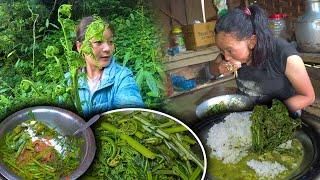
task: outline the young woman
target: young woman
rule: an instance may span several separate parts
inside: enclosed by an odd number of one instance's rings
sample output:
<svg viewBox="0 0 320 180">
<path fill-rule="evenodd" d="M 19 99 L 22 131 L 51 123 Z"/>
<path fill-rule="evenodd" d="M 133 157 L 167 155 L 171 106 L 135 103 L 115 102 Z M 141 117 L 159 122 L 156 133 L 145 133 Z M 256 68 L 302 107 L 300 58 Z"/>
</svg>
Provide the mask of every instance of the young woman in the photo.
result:
<svg viewBox="0 0 320 180">
<path fill-rule="evenodd" d="M 76 35 L 76 47 L 78 51 L 83 56 L 86 66 L 81 71 L 85 75 L 79 77 L 79 94 L 83 112 L 86 117 L 112 109 L 130 107 L 143 107 L 144 105 L 138 88 L 133 77 L 132 72 L 128 69 L 117 64 L 113 54 L 115 50 L 115 46 L 113 42 L 113 33 L 109 24 L 102 20 L 101 18 L 91 16 L 83 18 L 77 28 Z"/>
<path fill-rule="evenodd" d="M 237 76 L 236 80 L 238 88 L 241 92 L 255 98 L 259 102 L 268 102 L 274 98 L 277 98 L 284 101 L 290 112 L 295 112 L 313 103 L 315 95 L 312 85 L 302 60 L 295 48 L 283 39 L 273 37 L 268 27 L 268 20 L 264 11 L 255 4 L 245 8 L 236 8 L 230 11 L 224 16 L 219 19 L 214 30 L 216 34 L 215 38 L 217 47 L 221 50 L 221 55 L 210 65 L 210 71 L 215 75 L 226 74 L 237 70 Z"/>
</svg>

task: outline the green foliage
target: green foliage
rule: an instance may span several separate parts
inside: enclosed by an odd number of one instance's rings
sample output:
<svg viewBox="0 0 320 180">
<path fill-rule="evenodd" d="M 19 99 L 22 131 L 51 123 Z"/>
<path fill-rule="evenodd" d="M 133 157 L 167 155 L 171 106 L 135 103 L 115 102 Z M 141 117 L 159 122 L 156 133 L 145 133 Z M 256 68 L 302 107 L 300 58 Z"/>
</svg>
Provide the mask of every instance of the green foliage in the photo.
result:
<svg viewBox="0 0 320 180">
<path fill-rule="evenodd" d="M 79 19 L 83 17 L 88 16 L 95 14 L 110 20 L 114 19 L 118 17 L 126 17 L 135 9 L 136 9 L 141 0 L 77 0 L 73 5 L 74 9 L 73 14 L 75 19 Z"/>
<path fill-rule="evenodd" d="M 54 105 L 73 110 L 79 109 L 79 103 L 74 104 L 77 100 L 77 91 L 74 90 L 73 86 L 69 87 L 64 76 L 65 73 L 77 68 L 82 64 L 78 53 L 72 51 L 72 43 L 75 35 L 74 30 L 75 23 L 72 20 L 68 19 L 68 10 L 72 10 L 62 6 L 62 13 L 58 20 L 61 24 L 61 30 L 47 30 L 44 22 L 42 26 L 46 32 L 45 36 L 42 35 L 43 32 L 37 32 L 33 34 L 32 30 L 39 26 L 38 23 L 43 21 L 37 21 L 29 22 L 29 25 L 33 28 L 28 28 L 32 35 L 28 37 L 36 47 L 35 52 L 32 47 L 27 51 L 30 55 L 20 59 L 20 52 L 15 53 L 18 58 L 15 63 L 6 58 L 4 65 L 0 69 L 0 82 L 1 80 L 0 89 L 1 94 L 0 99 L 0 118 L 2 119 L 9 114 L 22 108 L 37 105 Z M 27 8 L 29 4 L 25 3 L 25 8 Z M 21 41 L 21 43 L 27 43 L 25 42 Z"/>
<path fill-rule="evenodd" d="M 36 39 L 42 39 L 45 28 L 40 25 L 46 20 L 48 12 L 46 8 L 38 4 L 33 1 L 21 0 L 16 0 L 14 1 L 9 1 L 1 2 L 0 5 L 0 62 L 1 64 L 10 63 L 14 63 L 20 59 L 29 58 L 32 54 L 32 49 L 38 50 L 38 47 L 33 47 L 33 39 L 29 37 L 33 37 L 33 24 L 36 19 L 36 14 L 42 17 L 35 26 L 37 30 L 37 34 Z"/>
<path fill-rule="evenodd" d="M 138 0 L 87 0 L 82 2 L 74 3 L 74 10 L 75 8 L 74 16 L 79 18 L 94 14 L 109 20 L 115 30 L 115 34 L 116 56 L 118 61 L 132 70 L 136 78 L 135 77 L 137 83 L 140 88 L 144 101 L 148 107 L 160 107 L 164 94 L 164 88 L 163 84 L 165 76 L 164 73 L 162 59 L 163 61 L 162 49 L 161 49 L 163 41 L 160 27 L 156 25 L 156 18 L 152 15 L 154 13 L 143 8 L 144 7 L 148 7 L 148 1 Z"/>
<path fill-rule="evenodd" d="M 252 143 L 254 151 L 259 152 L 264 152 L 270 150 L 272 150 L 281 144 L 293 138 L 294 133 L 296 128 L 301 125 L 301 119 L 294 119 L 290 118 L 287 108 L 281 101 L 274 99 L 272 103 L 272 106 L 269 110 L 267 106 L 261 106 L 259 105 L 255 106 L 251 116 L 249 117 L 252 121 L 252 125 L 251 129 L 252 133 Z"/>
<path fill-rule="evenodd" d="M 79 17 L 85 10 L 83 7 L 89 8 L 91 12 L 96 11 L 97 16 L 115 18 L 112 22 L 115 28 L 117 38 L 115 42 L 117 49 L 116 54 L 118 61 L 131 69 L 134 73 L 146 104 L 149 107 L 159 106 L 162 101 L 163 93 L 163 69 L 162 62 L 160 30 L 156 27 L 151 15 L 138 5 L 140 2 L 136 1 L 120 0 L 102 0 L 74 1 L 75 8 L 72 9 L 70 5 L 61 6 L 58 10 L 58 14 L 57 19 L 48 20 L 51 13 L 52 7 L 47 7 L 35 0 L 15 0 L 14 3 L 0 2 L 0 115 L 0 119 L 20 109 L 31 106 L 38 105 L 52 105 L 80 112 L 81 106 L 77 89 L 77 68 L 84 65 L 83 59 L 77 52 L 73 50 L 75 35 L 75 26 L 76 22 L 70 19 L 75 14 Z M 71 76 L 71 84 L 68 85 L 64 76 L 65 72 L 70 72 Z M 60 24 L 52 24 L 56 22 Z M 81 6 L 82 8 L 76 9 Z"/>
<path fill-rule="evenodd" d="M 163 55 L 161 49 L 163 43 L 160 28 L 156 26 L 154 20 L 151 15 L 151 12 L 146 11 L 142 6 L 139 9 L 135 10 L 126 18 L 117 18 L 111 22 L 116 30 L 115 34 L 116 54 L 117 59 L 125 66 L 129 67 L 135 74 L 137 83 L 140 88 L 147 106 L 152 107 L 158 106 L 161 104 L 164 92 L 164 85 L 163 87 L 164 78 Z"/>
</svg>

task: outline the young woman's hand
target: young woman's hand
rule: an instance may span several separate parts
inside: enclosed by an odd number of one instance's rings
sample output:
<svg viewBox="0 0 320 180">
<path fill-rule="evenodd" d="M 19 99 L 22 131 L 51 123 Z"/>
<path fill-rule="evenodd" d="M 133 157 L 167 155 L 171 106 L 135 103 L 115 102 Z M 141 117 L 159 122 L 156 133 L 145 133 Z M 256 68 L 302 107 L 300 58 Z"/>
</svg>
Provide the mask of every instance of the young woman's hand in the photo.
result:
<svg viewBox="0 0 320 180">
<path fill-rule="evenodd" d="M 213 76 L 218 76 L 222 74 L 225 75 L 229 74 L 235 71 L 241 67 L 241 62 L 237 61 L 229 61 L 229 62 L 222 59 L 221 55 L 218 55 L 216 59 L 214 61 L 210 62 L 209 67 L 211 74 L 215 75 Z"/>
<path fill-rule="evenodd" d="M 220 73 L 224 75 L 229 74 L 234 72 L 241 67 L 241 62 L 237 61 L 228 61 L 230 62 L 225 61 L 221 61 L 221 62 L 218 67 Z"/>
</svg>

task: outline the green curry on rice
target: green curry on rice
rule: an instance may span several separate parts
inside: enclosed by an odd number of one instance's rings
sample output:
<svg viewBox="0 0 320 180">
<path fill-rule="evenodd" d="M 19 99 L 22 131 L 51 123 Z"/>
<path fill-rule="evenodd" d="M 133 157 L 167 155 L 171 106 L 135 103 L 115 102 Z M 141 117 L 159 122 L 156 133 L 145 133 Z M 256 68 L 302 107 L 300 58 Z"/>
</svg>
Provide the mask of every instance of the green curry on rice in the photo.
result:
<svg viewBox="0 0 320 180">
<path fill-rule="evenodd" d="M 252 151 L 245 157 L 241 159 L 238 163 L 234 164 L 225 164 L 220 160 L 214 157 L 211 157 L 208 163 L 208 173 L 212 175 L 217 179 L 221 179 L 222 180 L 226 179 L 243 180 L 250 180 L 259 179 L 259 176 L 256 175 L 256 172 L 247 165 L 247 161 L 253 159 L 267 161 L 276 161 L 285 166 L 288 169 L 275 178 L 278 179 L 284 179 L 289 176 L 296 170 L 298 169 L 303 159 L 303 149 L 302 145 L 298 139 L 294 139 L 292 142 L 292 147 L 288 149 L 282 148 L 276 148 L 275 150 L 267 152 L 260 154 Z"/>
<path fill-rule="evenodd" d="M 245 179 L 249 180 L 254 179 L 271 179 L 270 175 L 258 175 L 259 167 L 264 171 L 266 167 L 268 172 L 275 174 L 274 179 L 284 179 L 288 177 L 300 167 L 304 156 L 303 151 L 303 147 L 300 141 L 294 137 L 295 129 L 301 125 L 301 119 L 294 119 L 290 118 L 286 107 L 280 100 L 273 100 L 272 107 L 262 106 L 258 105 L 254 107 L 252 114 L 250 115 L 251 131 L 249 137 L 252 141 L 250 146 L 244 145 L 246 146 L 240 147 L 230 146 L 232 151 L 238 148 L 243 148 L 248 153 L 240 159 L 230 162 L 224 161 L 223 154 L 228 154 L 222 149 L 218 149 L 221 142 L 217 144 L 208 140 L 207 143 L 212 149 L 211 157 L 208 163 L 208 173 L 218 179 Z M 249 161 L 252 161 L 276 164 L 284 168 L 281 171 L 277 172 L 269 166 L 249 167 Z M 209 136 L 215 128 L 231 128 L 228 120 L 229 125 L 212 127 Z M 231 141 L 228 136 L 227 141 L 223 140 L 223 146 L 227 143 L 226 147 L 229 147 Z M 285 145 L 289 142 L 293 142 L 289 145 Z M 243 119 L 243 116 L 238 117 Z"/>
</svg>

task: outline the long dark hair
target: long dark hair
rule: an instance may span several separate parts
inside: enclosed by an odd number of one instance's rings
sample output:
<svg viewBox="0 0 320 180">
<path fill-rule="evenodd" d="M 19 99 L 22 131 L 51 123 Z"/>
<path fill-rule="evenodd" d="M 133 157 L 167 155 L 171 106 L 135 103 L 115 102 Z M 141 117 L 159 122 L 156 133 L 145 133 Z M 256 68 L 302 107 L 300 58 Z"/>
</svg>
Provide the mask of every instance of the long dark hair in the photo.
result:
<svg viewBox="0 0 320 180">
<path fill-rule="evenodd" d="M 217 22 L 215 29 L 216 34 L 220 32 L 231 33 L 233 34 L 240 40 L 251 37 L 252 35 L 256 35 L 257 39 L 257 42 L 252 52 L 252 65 L 258 67 L 266 61 L 272 59 L 274 55 L 274 39 L 272 34 L 268 26 L 268 19 L 264 10 L 257 5 L 252 5 L 248 7 L 249 12 L 244 10 L 246 9 L 242 7 L 238 7 L 229 11 L 226 15 L 221 17 Z"/>
</svg>

